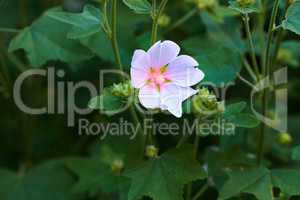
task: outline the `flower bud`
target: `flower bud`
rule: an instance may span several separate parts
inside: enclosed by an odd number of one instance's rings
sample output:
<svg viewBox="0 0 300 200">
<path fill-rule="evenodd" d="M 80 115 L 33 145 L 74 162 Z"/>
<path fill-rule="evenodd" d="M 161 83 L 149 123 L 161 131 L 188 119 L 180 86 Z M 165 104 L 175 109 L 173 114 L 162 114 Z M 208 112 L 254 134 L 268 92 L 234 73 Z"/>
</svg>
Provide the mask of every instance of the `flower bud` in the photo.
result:
<svg viewBox="0 0 300 200">
<path fill-rule="evenodd" d="M 212 7 L 215 6 L 216 2 L 216 0 L 196 0 L 196 4 L 197 4 L 199 10 L 204 10 Z"/>
<path fill-rule="evenodd" d="M 286 49 L 279 49 L 277 57 L 277 60 L 283 63 L 289 63 L 287 62 L 293 59 L 293 57 L 292 52 Z"/>
<path fill-rule="evenodd" d="M 114 84 L 111 89 L 111 93 L 115 96 L 122 97 L 127 97 L 131 96 L 132 92 L 133 94 L 133 89 L 129 81 L 122 83 Z"/>
<path fill-rule="evenodd" d="M 171 20 L 171 19 L 168 15 L 164 14 L 160 16 L 158 20 L 158 25 L 162 27 L 165 27 L 169 25 Z"/>
<path fill-rule="evenodd" d="M 112 162 L 111 166 L 111 170 L 115 173 L 120 173 L 124 168 L 124 164 L 123 160 L 117 159 L 116 159 Z"/>
<path fill-rule="evenodd" d="M 241 6 L 243 7 L 253 5 L 255 2 L 255 0 L 237 0 L 237 3 Z"/>
<path fill-rule="evenodd" d="M 294 0 L 288 0 L 288 4 L 290 5 L 294 3 L 296 1 Z"/>
<path fill-rule="evenodd" d="M 216 96 L 210 92 L 207 88 L 203 88 L 201 89 L 200 89 L 198 94 L 193 100 L 193 107 L 197 114 L 199 114 L 203 116 L 209 116 L 218 113 L 218 111 L 222 110 L 220 103 L 217 100 Z"/>
<path fill-rule="evenodd" d="M 158 155 L 158 150 L 154 145 L 150 145 L 146 147 L 146 152 L 145 153 L 147 157 L 152 158 L 156 158 Z"/>
<path fill-rule="evenodd" d="M 290 145 L 293 141 L 293 139 L 289 133 L 285 132 L 281 133 L 280 133 L 277 138 L 278 143 L 284 145 Z"/>
</svg>

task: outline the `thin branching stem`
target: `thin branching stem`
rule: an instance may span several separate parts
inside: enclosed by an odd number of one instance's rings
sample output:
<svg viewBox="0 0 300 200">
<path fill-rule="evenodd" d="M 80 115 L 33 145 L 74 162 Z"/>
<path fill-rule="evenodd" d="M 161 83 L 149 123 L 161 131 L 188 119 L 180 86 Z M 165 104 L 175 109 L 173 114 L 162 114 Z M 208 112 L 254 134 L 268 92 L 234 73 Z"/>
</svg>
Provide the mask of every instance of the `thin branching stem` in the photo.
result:
<svg viewBox="0 0 300 200">
<path fill-rule="evenodd" d="M 158 10 L 157 11 L 156 4 L 156 0 L 153 0 L 153 4 L 152 19 L 153 17 L 152 33 L 151 40 L 152 44 L 156 42 L 157 41 L 158 29 L 158 21 L 164 10 L 168 1 L 169 0 L 162 0 L 162 1 L 159 6 Z"/>
<path fill-rule="evenodd" d="M 196 200 L 203 195 L 208 188 L 209 188 L 209 184 L 207 183 L 203 186 L 202 187 L 195 195 L 192 199 L 192 200 Z"/>
<path fill-rule="evenodd" d="M 9 28 L 0 28 L 0 32 L 13 33 L 19 33 L 20 31 L 21 30 Z"/>
<path fill-rule="evenodd" d="M 112 0 L 112 7 L 111 11 L 112 11 L 111 15 L 112 17 L 111 22 L 112 20 L 111 31 L 111 41 L 115 57 L 116 64 L 117 64 L 119 68 L 123 73 L 123 69 L 122 62 L 121 60 L 119 47 L 117 39 L 117 31 L 118 13 L 118 0 Z M 134 107 L 134 106 L 131 105 L 129 108 L 130 113 L 132 117 L 134 123 L 136 127 L 137 127 L 141 137 L 142 137 L 142 141 L 145 141 L 144 134 L 140 126 L 139 117 Z M 142 151 L 142 157 L 144 154 L 144 148 Z"/>
<path fill-rule="evenodd" d="M 114 53 L 116 62 L 120 70 L 123 72 L 123 68 L 120 53 L 117 38 L 117 23 L 118 17 L 117 13 L 118 9 L 118 0 L 112 0 L 112 23 L 111 27 L 112 33 L 111 38 L 113 51 Z"/>
<path fill-rule="evenodd" d="M 248 62 L 246 58 L 243 58 L 243 61 L 245 68 L 255 83 L 256 82 L 257 82 L 258 79 L 255 73 L 252 69 L 250 64 Z"/>
<path fill-rule="evenodd" d="M 258 66 L 258 62 L 257 62 L 255 49 L 252 36 L 250 29 L 249 19 L 250 21 L 250 19 L 248 14 L 245 14 L 244 19 L 243 19 L 246 30 L 247 37 L 250 48 L 251 53 L 251 57 L 252 63 L 254 67 L 254 69 L 257 79 L 259 79 L 260 74 Z"/>
<path fill-rule="evenodd" d="M 275 25 L 275 22 L 277 14 L 279 9 L 279 5 L 280 1 L 279 0 L 275 0 L 272 11 L 271 18 L 268 31 L 266 47 L 264 57 L 263 73 L 263 77 L 268 78 L 270 74 L 270 52 L 273 36 L 273 29 Z M 258 140 L 257 155 L 257 162 L 260 166 L 263 160 L 264 152 L 264 145 L 265 135 L 267 130 L 267 126 L 263 123 L 262 122 L 260 132 Z M 266 89 L 263 91 L 262 98 L 262 115 L 266 117 L 268 110 L 268 92 Z"/>
<path fill-rule="evenodd" d="M 196 14 L 198 12 L 198 8 L 195 8 L 193 9 L 186 14 L 175 22 L 166 32 L 167 33 L 173 30 L 183 24 Z"/>
</svg>

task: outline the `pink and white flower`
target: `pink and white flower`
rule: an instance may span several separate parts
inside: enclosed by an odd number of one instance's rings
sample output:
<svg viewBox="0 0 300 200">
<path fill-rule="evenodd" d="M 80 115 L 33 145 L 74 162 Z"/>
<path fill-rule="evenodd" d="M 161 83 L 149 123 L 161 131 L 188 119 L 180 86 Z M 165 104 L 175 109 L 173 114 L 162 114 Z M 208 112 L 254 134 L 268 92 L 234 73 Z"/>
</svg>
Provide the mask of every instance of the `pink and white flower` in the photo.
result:
<svg viewBox="0 0 300 200">
<path fill-rule="evenodd" d="M 131 65 L 131 82 L 133 87 L 139 89 L 139 94 L 138 96 L 141 104 L 146 108 L 152 109 L 159 108 L 163 110 L 167 110 L 176 117 L 182 117 L 182 103 L 191 96 L 195 95 L 198 91 L 190 87 L 195 85 L 201 81 L 204 77 L 204 73 L 196 67 L 199 65 L 197 61 L 191 57 L 186 55 L 180 55 L 179 57 L 180 48 L 177 44 L 171 41 L 159 41 L 152 46 L 146 53 L 144 50 L 135 50 Z"/>
</svg>

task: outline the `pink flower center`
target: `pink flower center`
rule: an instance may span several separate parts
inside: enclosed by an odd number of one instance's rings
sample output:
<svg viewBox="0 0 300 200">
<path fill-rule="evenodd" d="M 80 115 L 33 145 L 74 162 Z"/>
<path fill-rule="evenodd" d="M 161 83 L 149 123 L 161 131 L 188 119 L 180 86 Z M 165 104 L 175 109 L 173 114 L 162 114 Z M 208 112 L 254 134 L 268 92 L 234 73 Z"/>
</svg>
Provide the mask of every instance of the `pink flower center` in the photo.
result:
<svg viewBox="0 0 300 200">
<path fill-rule="evenodd" d="M 148 84 L 153 87 L 155 87 L 159 92 L 161 88 L 165 83 L 166 83 L 170 82 L 170 78 L 169 80 L 166 73 L 167 69 L 167 66 L 162 66 L 164 67 L 157 68 L 151 67 L 148 72 L 147 83 Z"/>
</svg>

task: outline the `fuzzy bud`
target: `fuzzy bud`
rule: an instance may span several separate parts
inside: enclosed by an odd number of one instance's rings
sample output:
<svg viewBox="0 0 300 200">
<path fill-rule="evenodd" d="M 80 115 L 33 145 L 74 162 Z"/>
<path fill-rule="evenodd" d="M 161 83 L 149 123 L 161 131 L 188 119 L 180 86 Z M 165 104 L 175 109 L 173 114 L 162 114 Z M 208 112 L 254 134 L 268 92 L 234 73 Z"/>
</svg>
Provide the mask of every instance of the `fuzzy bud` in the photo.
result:
<svg viewBox="0 0 300 200">
<path fill-rule="evenodd" d="M 207 88 L 203 88 L 201 89 L 200 89 L 198 94 L 193 100 L 193 106 L 196 112 L 197 113 L 203 116 L 210 116 L 214 114 L 219 113 L 217 112 L 225 109 L 223 108 L 222 110 L 221 105 L 217 100 L 216 96 L 210 92 Z"/>
<path fill-rule="evenodd" d="M 133 94 L 133 89 L 129 81 L 122 83 L 114 84 L 111 89 L 111 93 L 115 96 L 122 97 L 127 97 L 131 96 L 132 92 Z"/>
</svg>

